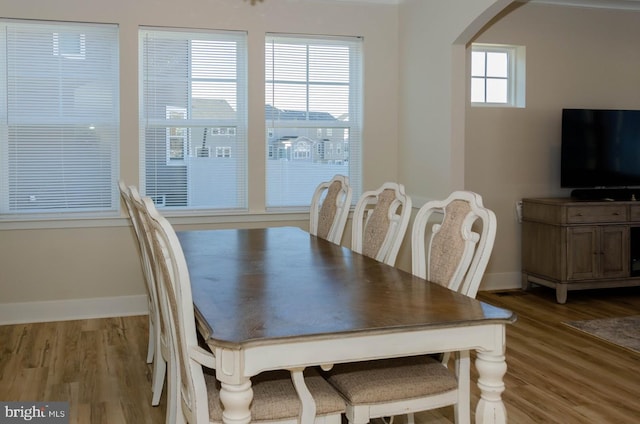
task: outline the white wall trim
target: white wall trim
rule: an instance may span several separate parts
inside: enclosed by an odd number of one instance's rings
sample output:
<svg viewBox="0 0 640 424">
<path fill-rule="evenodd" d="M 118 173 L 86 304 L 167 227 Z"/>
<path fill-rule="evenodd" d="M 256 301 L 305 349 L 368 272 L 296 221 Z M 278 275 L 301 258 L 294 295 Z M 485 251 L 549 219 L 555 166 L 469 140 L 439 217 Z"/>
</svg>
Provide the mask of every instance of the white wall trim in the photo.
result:
<svg viewBox="0 0 640 424">
<path fill-rule="evenodd" d="M 521 272 L 507 272 L 505 273 L 489 273 L 484 276 L 480 286 L 479 291 L 494 291 L 516 289 L 521 289 Z"/>
<path fill-rule="evenodd" d="M 518 1 L 550 5 L 587 8 L 609 9 L 618 10 L 630 10 L 635 11 L 640 10 L 640 4 L 639 0 L 520 0 Z"/>
<path fill-rule="evenodd" d="M 410 195 L 412 199 L 412 208 L 417 210 L 417 209 L 421 208 L 424 204 L 432 200 L 436 200 L 436 199 L 429 197 L 420 196 L 414 195 Z"/>
<path fill-rule="evenodd" d="M 402 0 L 332 0 L 338 2 L 340 1 L 343 2 L 359 3 L 380 4 L 399 5 Z M 324 0 L 322 1 L 326 1 L 328 0 Z"/>
<path fill-rule="evenodd" d="M 108 297 L 81 299 L 75 299 L 65 300 L 0 304 L 0 325 L 75 320 L 140 315 L 148 314 L 147 295 L 134 295 L 132 296 Z"/>
<path fill-rule="evenodd" d="M 242 225 L 256 223 L 275 223 L 309 219 L 308 208 L 304 210 L 289 211 L 285 210 L 251 213 L 217 214 L 207 214 L 200 211 L 162 211 L 163 215 L 173 224 L 237 224 Z M 87 228 L 119 227 L 132 225 L 127 215 L 117 218 L 94 218 L 72 219 L 26 220 L 4 221 L 0 218 L 0 231 L 7 230 L 44 229 Z"/>
</svg>

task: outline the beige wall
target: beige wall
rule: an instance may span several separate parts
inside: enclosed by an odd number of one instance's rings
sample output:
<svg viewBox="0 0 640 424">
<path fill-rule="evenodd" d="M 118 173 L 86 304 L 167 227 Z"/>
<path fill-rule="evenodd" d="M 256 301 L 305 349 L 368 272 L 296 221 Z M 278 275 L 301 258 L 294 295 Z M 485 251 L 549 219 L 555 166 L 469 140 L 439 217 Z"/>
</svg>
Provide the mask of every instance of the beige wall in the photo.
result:
<svg viewBox="0 0 640 424">
<path fill-rule="evenodd" d="M 398 9 L 396 5 L 314 1 L 310 0 L 268 0 L 254 4 L 244 0 L 186 0 L 180 1 L 138 0 L 55 0 L 0 0 L 0 16 L 11 18 L 59 20 L 118 23 L 120 27 L 121 103 L 121 176 L 126 182 L 136 184 L 138 180 L 138 71 L 137 30 L 139 25 L 246 30 L 249 38 L 249 139 L 250 217 L 194 218 L 175 222 L 214 223 L 224 221 L 226 226 L 307 224 L 299 215 L 273 215 L 264 213 L 264 80 L 263 59 L 265 32 L 303 33 L 363 36 L 365 64 L 364 145 L 364 189 L 373 188 L 378 182 L 397 179 L 397 158 L 398 58 Z M 0 304 L 136 295 L 144 292 L 132 236 L 125 219 L 55 223 L 51 229 L 47 223 L 0 223 Z"/>
<path fill-rule="evenodd" d="M 451 190 L 464 188 L 464 139 L 465 69 L 466 55 L 464 45 L 476 31 L 501 9 L 509 4 L 510 0 L 491 1 L 487 0 L 470 2 L 465 0 L 406 0 L 401 3 L 401 38 L 400 71 L 401 79 L 399 177 L 418 206 L 426 200 L 446 197 Z"/>
<path fill-rule="evenodd" d="M 247 30 L 249 35 L 249 92 L 250 214 L 245 216 L 174 218 L 177 229 L 277 225 L 296 225 L 306 227 L 307 217 L 303 214 L 264 214 L 264 134 L 262 113 L 264 102 L 262 59 L 265 32 L 359 35 L 365 39 L 364 170 L 364 189 L 375 188 L 388 179 L 403 182 L 418 207 L 425 199 L 441 197 L 465 184 L 465 146 L 464 142 L 466 61 L 465 45 L 476 31 L 513 0 L 402 0 L 398 3 L 325 0 L 265 0 L 252 6 L 250 0 L 111 0 L 0 0 L 0 16 L 11 18 L 106 22 L 120 24 L 121 68 L 121 177 L 129 183 L 136 183 L 138 174 L 137 113 L 137 30 L 139 25 Z M 0 223 L 0 322 L 11 320 L 12 314 L 32 307 L 86 303 L 84 299 L 144 298 L 144 290 L 131 232 L 124 218 L 75 222 Z M 399 262 L 402 267 L 408 268 L 408 249 L 404 245 Z"/>
<path fill-rule="evenodd" d="M 399 180 L 405 184 L 416 209 L 429 200 L 445 198 L 451 191 L 465 188 L 466 161 L 465 140 L 465 116 L 467 100 L 467 55 L 466 46 L 478 32 L 483 27 L 510 4 L 512 0 L 487 0 L 470 2 L 466 0 L 403 0 L 400 6 L 400 114 Z M 410 250 L 407 236 L 400 251 L 397 264 L 404 269 L 410 269 Z M 497 281 L 492 283 L 493 276 L 487 275 L 481 287 L 504 286 L 504 276 L 497 276 Z"/>
<path fill-rule="evenodd" d="M 520 225 L 516 220 L 514 210 L 516 201 L 524 197 L 569 195 L 569 190 L 560 189 L 560 137 L 562 108 L 640 108 L 640 53 L 636 41 L 640 39 L 640 12 L 606 10 L 527 4 L 514 10 L 496 22 L 477 38 L 477 42 L 526 45 L 526 109 L 468 107 L 467 112 L 465 155 L 465 187 L 483 194 L 486 204 L 495 210 L 498 221 L 497 239 L 492 258 L 487 272 L 495 278 L 502 276 L 504 280 L 519 284 L 520 260 Z"/>
</svg>

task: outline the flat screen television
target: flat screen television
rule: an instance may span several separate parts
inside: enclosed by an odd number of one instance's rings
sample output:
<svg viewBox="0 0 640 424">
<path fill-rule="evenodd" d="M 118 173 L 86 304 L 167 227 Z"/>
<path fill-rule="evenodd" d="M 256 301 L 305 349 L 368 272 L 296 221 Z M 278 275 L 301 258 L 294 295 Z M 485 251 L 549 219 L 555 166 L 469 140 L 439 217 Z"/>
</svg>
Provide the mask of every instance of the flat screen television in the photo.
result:
<svg viewBox="0 0 640 424">
<path fill-rule="evenodd" d="M 640 186 L 640 110 L 567 109 L 563 109 L 562 116 L 561 160 L 561 188 L 624 188 Z"/>
</svg>

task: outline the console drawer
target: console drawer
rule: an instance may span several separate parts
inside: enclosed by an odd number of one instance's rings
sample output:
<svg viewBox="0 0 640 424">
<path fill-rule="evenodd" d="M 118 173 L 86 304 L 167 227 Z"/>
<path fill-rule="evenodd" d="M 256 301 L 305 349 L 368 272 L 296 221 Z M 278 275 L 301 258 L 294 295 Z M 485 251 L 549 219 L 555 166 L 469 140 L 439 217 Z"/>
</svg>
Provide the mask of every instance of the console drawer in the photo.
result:
<svg viewBox="0 0 640 424">
<path fill-rule="evenodd" d="M 630 215 L 629 220 L 632 221 L 640 221 L 640 205 L 633 205 L 631 206 L 630 207 Z"/>
<path fill-rule="evenodd" d="M 567 206 L 567 223 L 599 223 L 620 222 L 624 222 L 628 220 L 627 215 L 627 209 L 626 205 L 606 205 L 598 206 L 591 205 L 587 206 Z M 640 209 L 638 209 L 638 216 L 640 219 Z"/>
</svg>

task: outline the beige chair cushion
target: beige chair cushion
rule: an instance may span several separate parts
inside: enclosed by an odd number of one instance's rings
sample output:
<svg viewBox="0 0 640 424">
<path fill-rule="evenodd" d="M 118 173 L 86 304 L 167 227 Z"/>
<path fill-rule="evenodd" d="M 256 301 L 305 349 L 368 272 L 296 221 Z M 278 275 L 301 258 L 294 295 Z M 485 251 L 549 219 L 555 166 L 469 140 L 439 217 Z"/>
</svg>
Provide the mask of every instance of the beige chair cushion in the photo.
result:
<svg viewBox="0 0 640 424">
<path fill-rule="evenodd" d="M 338 364 L 325 375 L 328 380 L 352 405 L 365 404 L 386 403 L 390 401 L 417 398 L 446 392 L 457 388 L 457 381 L 454 375 L 443 364 L 428 356 L 419 356 L 407 358 L 399 358 L 343 364 Z"/>
<path fill-rule="evenodd" d="M 468 201 L 458 200 L 454 200 L 446 206 L 445 218 L 441 225 L 440 230 L 433 236 L 428 279 L 431 281 L 447 287 L 463 257 L 465 245 L 465 240 L 460 230 L 463 226 L 462 223 L 471 209 Z"/>
<path fill-rule="evenodd" d="M 396 197 L 394 191 L 390 189 L 386 189 L 378 196 L 378 200 L 364 229 L 363 234 L 362 254 L 372 258 L 376 257 L 386 237 L 390 225 L 389 210 Z"/>
<path fill-rule="evenodd" d="M 291 374 L 287 371 L 272 371 L 259 374 L 251 379 L 254 396 L 250 409 L 251 411 L 252 421 L 259 421 L 278 420 L 298 417 L 301 406 L 291 378 Z M 305 374 L 305 382 L 316 403 L 316 415 L 318 416 L 334 413 L 342 413 L 346 410 L 344 401 L 319 373 L 314 369 L 306 369 Z M 205 373 L 205 379 L 209 393 L 209 404 L 210 422 L 222 422 L 222 407 L 219 394 L 220 384 L 213 375 Z"/>
<path fill-rule="evenodd" d="M 329 187 L 326 195 L 319 212 L 317 234 L 317 236 L 322 238 L 327 239 L 336 214 L 337 207 L 336 205 L 338 196 L 342 188 L 342 185 L 340 181 L 334 181 Z"/>
</svg>

